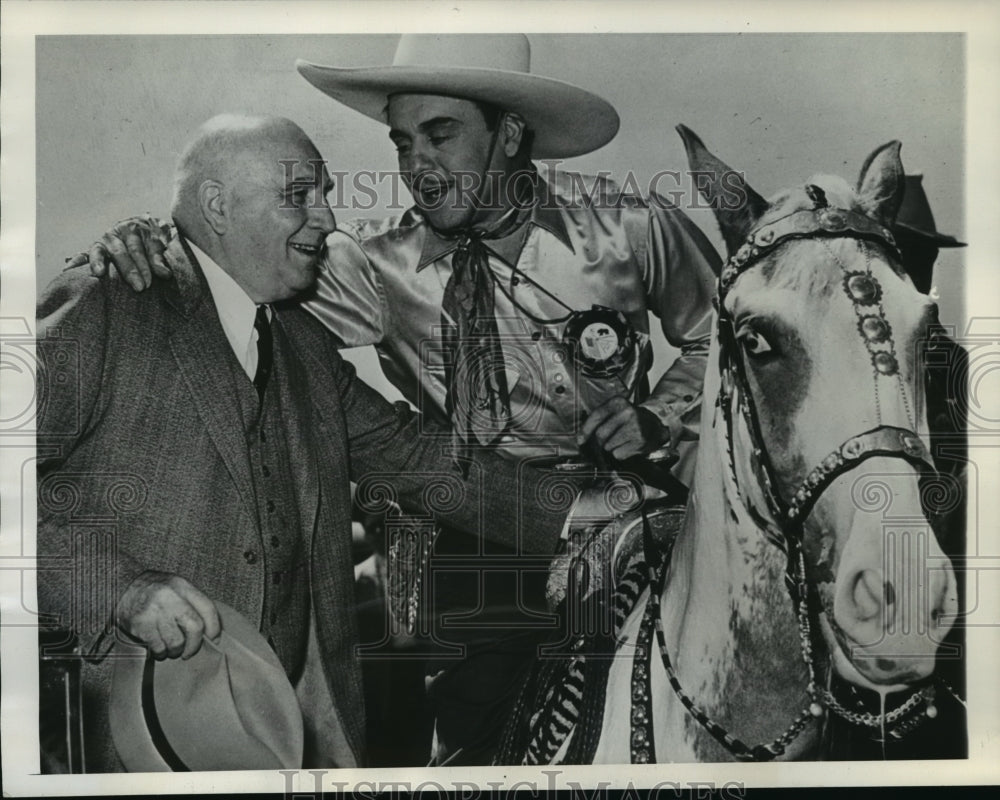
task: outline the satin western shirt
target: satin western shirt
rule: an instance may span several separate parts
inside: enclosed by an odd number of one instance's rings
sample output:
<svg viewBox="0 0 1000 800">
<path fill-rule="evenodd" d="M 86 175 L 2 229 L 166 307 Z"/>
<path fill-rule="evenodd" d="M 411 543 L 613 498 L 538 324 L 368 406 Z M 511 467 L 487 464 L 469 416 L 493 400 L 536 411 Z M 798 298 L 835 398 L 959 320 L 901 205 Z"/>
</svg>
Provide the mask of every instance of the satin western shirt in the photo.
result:
<svg viewBox="0 0 1000 800">
<path fill-rule="evenodd" d="M 511 393 L 512 424 L 500 447 L 520 455 L 576 456 L 575 434 L 588 413 L 615 395 L 629 395 L 654 412 L 676 438 L 697 438 L 697 416 L 708 349 L 717 253 L 699 229 L 678 209 L 654 196 L 647 201 L 623 193 L 611 181 L 554 172 L 541 181 L 527 224 L 500 241 L 485 241 L 490 250 L 489 264 L 500 284 L 495 291 L 495 309 Z M 437 235 L 415 208 L 396 218 L 347 222 L 331 235 L 317 285 L 305 305 L 348 347 L 375 345 L 386 377 L 423 413 L 440 419 L 445 415 L 446 391 L 442 343 L 442 300 L 457 242 Z M 644 376 L 649 367 L 649 348 L 645 346 L 622 375 L 610 378 L 587 377 L 562 339 L 568 309 L 586 311 L 596 304 L 622 312 L 639 334 L 640 345 L 648 341 L 650 310 L 659 320 L 664 336 L 681 354 L 648 392 Z"/>
</svg>

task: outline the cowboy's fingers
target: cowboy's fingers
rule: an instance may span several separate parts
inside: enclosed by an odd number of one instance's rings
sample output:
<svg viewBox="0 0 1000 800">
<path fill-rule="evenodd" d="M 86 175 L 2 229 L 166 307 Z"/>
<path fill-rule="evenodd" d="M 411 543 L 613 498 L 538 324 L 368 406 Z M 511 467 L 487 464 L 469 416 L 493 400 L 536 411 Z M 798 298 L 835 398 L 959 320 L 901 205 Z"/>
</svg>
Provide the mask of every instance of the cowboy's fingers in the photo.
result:
<svg viewBox="0 0 1000 800">
<path fill-rule="evenodd" d="M 160 239 L 166 243 L 172 238 L 171 233 L 171 222 L 168 220 L 162 220 L 153 216 L 149 211 L 142 215 L 131 219 L 139 220 L 146 226 L 153 237 Z"/>
<path fill-rule="evenodd" d="M 217 640 L 221 633 L 222 626 L 216 605 L 210 598 L 194 586 L 182 578 L 178 577 L 174 588 L 185 602 L 189 604 L 192 610 L 201 620 L 203 634 L 213 641 Z"/>
<path fill-rule="evenodd" d="M 616 445 L 608 445 L 606 448 L 615 459 L 619 461 L 623 461 L 634 456 L 642 454 L 644 451 L 642 439 L 637 437 L 630 437 L 628 440 Z"/>
<path fill-rule="evenodd" d="M 154 236 L 147 243 L 147 252 L 149 261 L 154 275 L 159 278 L 168 279 L 172 277 L 172 273 L 165 260 L 164 255 L 168 246 L 162 240 Z"/>
<path fill-rule="evenodd" d="M 108 265 L 111 261 L 110 254 L 105 246 L 100 242 L 94 242 L 86 254 L 86 258 L 80 263 L 85 263 L 89 262 L 91 270 L 91 274 L 97 277 L 103 277 L 108 272 Z M 76 264 L 83 254 L 80 255 L 69 266 Z"/>
<path fill-rule="evenodd" d="M 627 408 L 626 409 L 615 413 L 600 424 L 594 432 L 593 438 L 598 445 L 603 449 L 609 451 L 609 442 L 618 432 L 624 428 L 626 433 L 629 425 L 632 420 L 632 416 Z"/>
<path fill-rule="evenodd" d="M 156 227 L 152 222 L 140 217 L 132 217 L 116 223 L 108 233 L 123 241 L 129 256 L 149 283 L 151 279 L 152 272 L 149 261 L 149 244 L 157 233 Z"/>
<path fill-rule="evenodd" d="M 628 406 L 628 402 L 618 396 L 613 398 L 592 411 L 584 422 L 578 434 L 577 439 L 578 444 L 585 442 L 595 431 L 600 426 L 608 419 Z"/>
<path fill-rule="evenodd" d="M 148 285 L 152 279 L 152 271 L 147 254 L 147 247 L 151 238 L 145 229 L 136 225 L 131 225 L 117 235 L 124 241 L 126 249 L 131 259 L 138 267 Z"/>
<path fill-rule="evenodd" d="M 141 265 L 137 264 L 130 254 L 124 241 L 113 232 L 108 232 L 103 235 L 101 242 L 109 252 L 112 263 L 120 276 L 136 291 L 143 291 L 151 281 L 148 264 L 145 265 L 145 274 L 142 270 Z"/>
<path fill-rule="evenodd" d="M 638 424 L 634 424 L 630 421 L 626 421 L 603 442 L 604 449 L 619 460 L 641 453 L 645 442 Z"/>
<path fill-rule="evenodd" d="M 65 269 L 70 269 L 88 264 L 90 260 L 88 251 L 82 251 L 79 253 L 65 259 Z M 99 278 L 101 273 L 95 273 L 93 269 L 91 274 L 95 274 Z M 101 265 L 101 271 L 103 274 L 103 265 Z"/>
<path fill-rule="evenodd" d="M 172 223 L 168 220 L 160 220 L 147 211 L 144 215 L 127 220 L 120 224 L 130 223 L 142 232 L 146 240 L 146 255 L 154 275 L 159 278 L 168 279 L 172 277 L 172 273 L 163 256 L 173 237 Z"/>
</svg>

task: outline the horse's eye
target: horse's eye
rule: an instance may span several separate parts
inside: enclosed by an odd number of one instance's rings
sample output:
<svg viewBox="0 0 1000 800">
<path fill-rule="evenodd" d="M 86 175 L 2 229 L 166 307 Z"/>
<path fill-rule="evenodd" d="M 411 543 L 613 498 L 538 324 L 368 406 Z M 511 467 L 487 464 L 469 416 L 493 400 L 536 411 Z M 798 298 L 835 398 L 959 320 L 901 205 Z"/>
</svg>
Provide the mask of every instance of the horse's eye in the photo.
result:
<svg viewBox="0 0 1000 800">
<path fill-rule="evenodd" d="M 744 349 L 747 354 L 752 357 L 759 357 L 770 353 L 774 350 L 771 345 L 761 332 L 748 327 L 738 333 L 738 338 Z"/>
</svg>

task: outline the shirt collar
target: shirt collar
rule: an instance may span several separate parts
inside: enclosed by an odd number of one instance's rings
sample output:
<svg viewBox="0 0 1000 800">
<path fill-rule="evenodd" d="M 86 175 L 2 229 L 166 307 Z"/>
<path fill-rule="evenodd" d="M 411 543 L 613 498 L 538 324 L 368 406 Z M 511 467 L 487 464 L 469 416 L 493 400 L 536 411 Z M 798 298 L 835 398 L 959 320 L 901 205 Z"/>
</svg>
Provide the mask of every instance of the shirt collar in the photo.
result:
<svg viewBox="0 0 1000 800">
<path fill-rule="evenodd" d="M 528 226 L 535 225 L 550 232 L 571 251 L 575 253 L 563 216 L 548 183 L 539 176 L 535 182 L 535 202 L 525 223 L 519 226 L 506 236 L 496 239 L 483 240 L 486 247 L 511 267 L 515 267 L 518 261 L 529 231 Z M 445 237 L 433 230 L 429 225 L 425 225 L 425 235 L 417 268 L 418 273 L 430 264 L 455 251 L 458 245 L 457 238 Z M 415 207 L 406 212 L 413 218 L 426 220 L 421 212 Z"/>
<path fill-rule="evenodd" d="M 225 334 L 236 356 L 245 367 L 253 340 L 254 323 L 257 306 L 238 283 L 210 257 L 188 239 L 188 244 L 201 267 L 217 310 Z"/>
</svg>

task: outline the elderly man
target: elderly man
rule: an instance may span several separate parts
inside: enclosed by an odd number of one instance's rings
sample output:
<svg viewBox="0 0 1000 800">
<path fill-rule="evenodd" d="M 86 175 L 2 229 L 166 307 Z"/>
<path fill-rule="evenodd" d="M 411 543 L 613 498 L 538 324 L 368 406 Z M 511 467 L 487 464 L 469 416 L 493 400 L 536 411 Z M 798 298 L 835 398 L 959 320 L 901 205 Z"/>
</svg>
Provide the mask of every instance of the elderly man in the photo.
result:
<svg viewBox="0 0 1000 800">
<path fill-rule="evenodd" d="M 188 658 L 221 629 L 215 601 L 225 602 L 260 628 L 293 683 L 301 680 L 314 645 L 325 679 L 304 710 L 328 736 L 317 766 L 350 766 L 364 761 L 364 715 L 356 646 L 349 482 L 373 473 L 392 475 L 400 503 L 475 533 L 484 519 L 503 522 L 494 533 L 525 549 L 553 552 L 563 523 L 556 514 L 531 504 L 523 526 L 514 517 L 519 497 L 536 497 L 538 475 L 517 479 L 510 463 L 485 455 L 445 514 L 424 506 L 425 488 L 434 475 L 449 477 L 450 461 L 406 408 L 392 406 L 358 379 L 337 353 L 337 343 L 315 318 L 294 305 L 281 304 L 313 286 L 335 221 L 324 197 L 331 183 L 318 153 L 303 131 L 289 120 L 224 116 L 206 123 L 182 156 L 177 169 L 172 215 L 178 234 L 164 254 L 174 278 L 138 295 L 117 280 L 97 280 L 80 268 L 66 270 L 42 295 L 38 308 L 40 398 L 38 410 L 39 609 L 74 630 L 84 657 L 82 667 L 88 772 L 122 770 L 109 730 L 112 649 L 123 637 L 143 643 L 156 658 Z M 493 493 L 479 493 L 486 470 Z"/>
<path fill-rule="evenodd" d="M 334 99 L 388 125 L 402 176 L 417 205 L 396 219 L 351 221 L 331 236 L 316 289 L 305 304 L 345 347 L 375 345 L 386 376 L 415 406 L 452 424 L 452 454 L 461 463 L 475 449 L 494 448 L 514 459 L 589 459 L 605 466 L 652 454 L 669 459 L 685 439 L 679 477 L 689 477 L 708 343 L 716 252 L 684 213 L 655 197 L 648 200 L 620 190 L 613 182 L 534 168 L 532 159 L 556 160 L 591 152 L 614 138 L 619 123 L 616 111 L 603 99 L 568 83 L 531 74 L 529 43 L 522 35 L 403 35 L 392 67 L 350 70 L 299 63 L 301 75 Z M 437 717 L 437 762 L 472 763 L 487 761 L 525 670 L 547 630 L 537 619 L 543 575 L 495 568 L 482 558 L 480 567 L 463 574 L 432 562 L 435 618 L 457 612 L 468 617 L 462 626 L 437 626 L 436 640 L 463 644 L 466 657 L 431 664 L 430 692 Z M 122 272 L 141 288 L 152 273 L 168 275 L 159 260 L 158 230 L 129 226 L 91 250 L 91 260 L 100 272 L 111 250 Z M 681 354 L 649 391 L 649 311 L 658 317 L 665 337 Z M 445 528 L 435 543 L 436 554 L 480 554 L 479 541 Z"/>
</svg>

